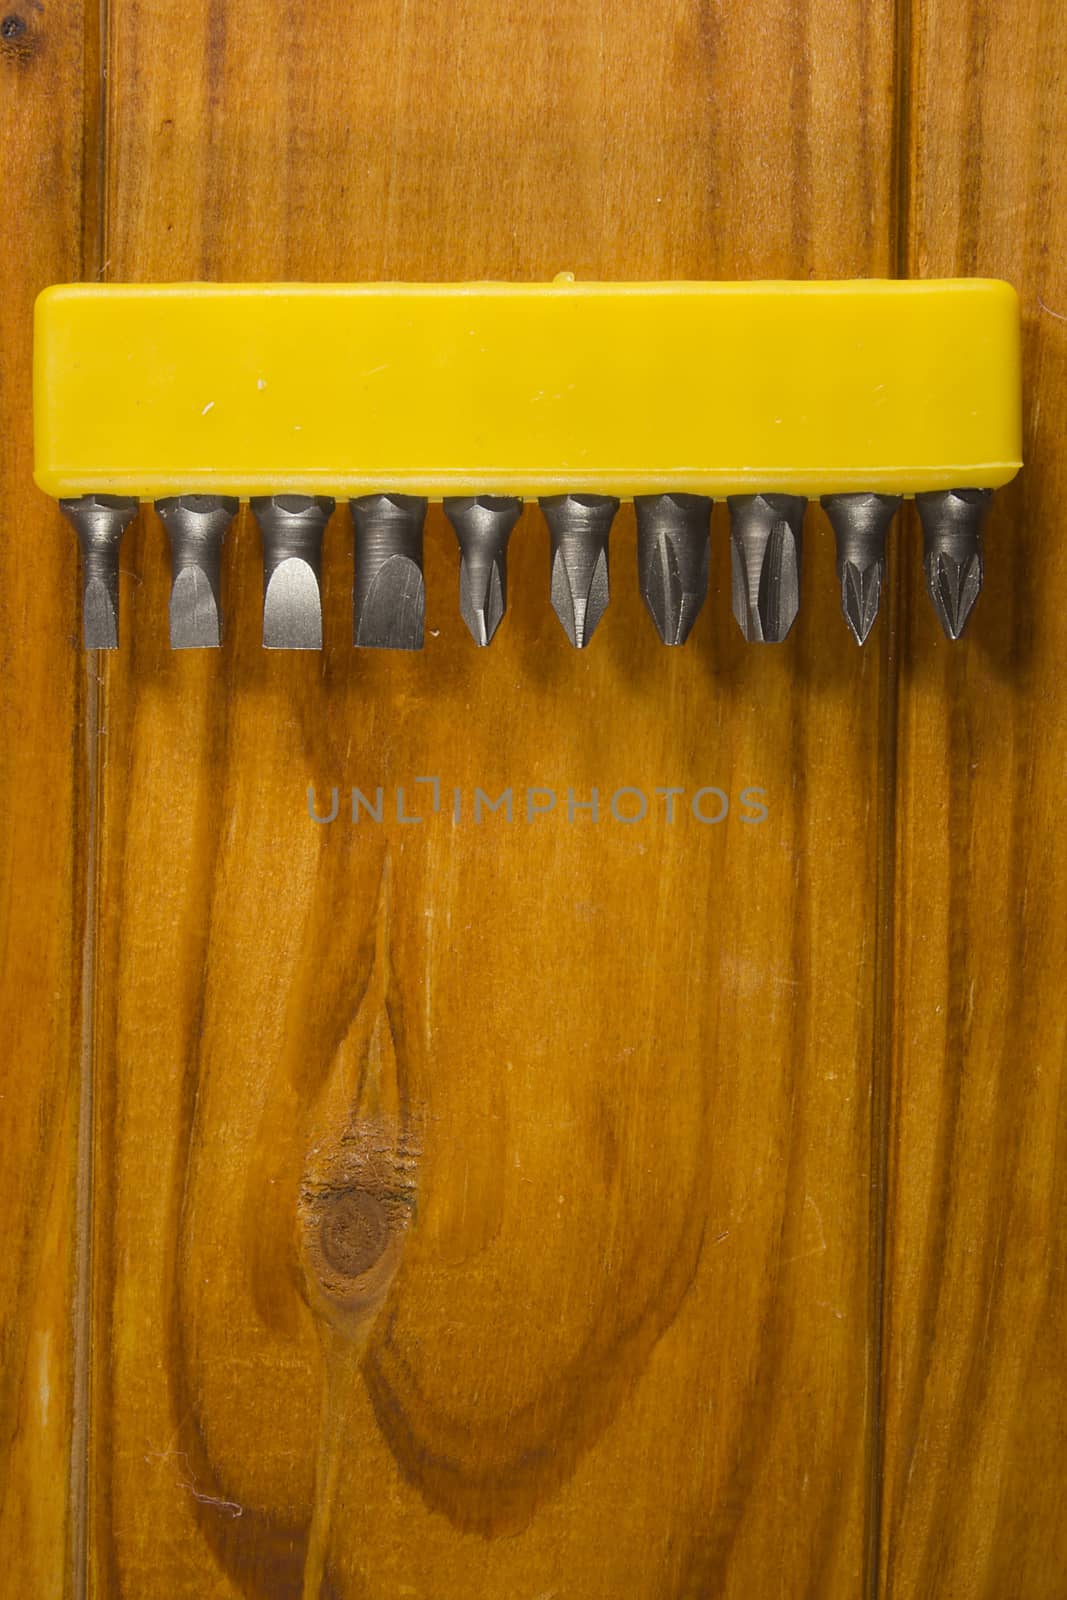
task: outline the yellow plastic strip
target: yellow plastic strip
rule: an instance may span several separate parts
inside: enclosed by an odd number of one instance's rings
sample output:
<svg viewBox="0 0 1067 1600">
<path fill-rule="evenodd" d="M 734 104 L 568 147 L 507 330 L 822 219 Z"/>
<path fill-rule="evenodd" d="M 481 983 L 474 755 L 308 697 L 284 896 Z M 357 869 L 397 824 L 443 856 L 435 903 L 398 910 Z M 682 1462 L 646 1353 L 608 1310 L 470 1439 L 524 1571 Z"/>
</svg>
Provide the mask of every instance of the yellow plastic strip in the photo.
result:
<svg viewBox="0 0 1067 1600">
<path fill-rule="evenodd" d="M 1019 303 L 1010 285 L 991 280 L 623 284 L 577 283 L 565 277 L 544 285 L 67 285 L 46 290 L 36 307 L 35 396 L 36 481 L 53 496 L 103 492 L 151 498 L 184 492 L 361 494 L 380 490 L 416 493 L 496 492 L 528 496 L 568 490 L 614 493 L 783 491 L 804 494 L 998 486 L 1020 468 Z"/>
</svg>

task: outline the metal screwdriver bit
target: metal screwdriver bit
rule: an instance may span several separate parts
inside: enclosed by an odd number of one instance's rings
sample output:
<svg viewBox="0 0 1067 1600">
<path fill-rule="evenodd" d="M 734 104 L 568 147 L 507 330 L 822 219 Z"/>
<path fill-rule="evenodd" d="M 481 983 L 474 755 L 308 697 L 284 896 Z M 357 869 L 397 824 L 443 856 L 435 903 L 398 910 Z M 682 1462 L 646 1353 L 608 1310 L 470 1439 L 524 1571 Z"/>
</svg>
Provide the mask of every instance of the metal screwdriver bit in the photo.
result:
<svg viewBox="0 0 1067 1600">
<path fill-rule="evenodd" d="M 798 613 L 803 520 L 806 502 L 803 498 L 778 493 L 728 497 L 731 520 L 733 612 L 745 638 L 754 642 L 780 642 L 785 639 Z"/>
<path fill-rule="evenodd" d="M 577 648 L 586 647 L 609 602 L 608 537 L 620 501 L 613 497 L 585 494 L 548 496 L 539 500 L 551 537 L 551 602 L 572 644 Z"/>
<path fill-rule="evenodd" d="M 336 504 L 332 498 L 300 495 L 279 495 L 253 498 L 250 504 L 262 535 L 264 576 L 263 646 L 270 649 L 318 649 L 322 647 L 321 550 L 324 530 Z"/>
<path fill-rule="evenodd" d="M 196 494 L 156 500 L 156 510 L 167 530 L 172 568 L 172 584 L 169 608 L 169 628 L 171 649 L 216 648 L 221 644 L 221 604 L 220 567 L 223 539 L 240 505 L 237 498 Z"/>
<path fill-rule="evenodd" d="M 960 489 L 921 493 L 915 496 L 924 534 L 924 567 L 929 595 L 947 638 L 955 640 L 961 636 L 982 587 L 983 574 L 982 531 L 993 492 L 987 489 Z"/>
<path fill-rule="evenodd" d="M 824 495 L 821 500 L 835 535 L 837 554 L 837 572 L 841 587 L 841 600 L 844 617 L 858 644 L 864 644 L 878 613 L 885 570 L 886 533 L 901 502 L 901 497 L 871 493 Z"/>
<path fill-rule="evenodd" d="M 506 564 L 508 540 L 522 510 L 521 498 L 481 496 L 444 498 L 444 511 L 456 534 L 460 550 L 460 611 L 477 645 L 488 646 L 505 612 L 507 591 Z"/>
<path fill-rule="evenodd" d="M 683 645 L 706 598 L 709 567 L 711 498 L 683 493 L 635 497 L 638 543 L 638 565 L 640 590 L 665 645 Z"/>
<path fill-rule="evenodd" d="M 88 649 L 114 649 L 118 647 L 119 592 L 118 559 L 119 547 L 123 533 L 138 511 L 138 501 L 133 498 L 88 494 L 79 498 L 59 500 L 60 509 L 75 530 L 81 550 L 82 562 L 83 622 L 84 645 Z"/>
<path fill-rule="evenodd" d="M 353 644 L 362 647 L 419 651 L 423 646 L 425 591 L 423 568 L 423 530 L 427 504 L 426 498 L 392 494 L 377 494 L 350 501 L 355 537 L 355 572 L 353 629 Z"/>
</svg>

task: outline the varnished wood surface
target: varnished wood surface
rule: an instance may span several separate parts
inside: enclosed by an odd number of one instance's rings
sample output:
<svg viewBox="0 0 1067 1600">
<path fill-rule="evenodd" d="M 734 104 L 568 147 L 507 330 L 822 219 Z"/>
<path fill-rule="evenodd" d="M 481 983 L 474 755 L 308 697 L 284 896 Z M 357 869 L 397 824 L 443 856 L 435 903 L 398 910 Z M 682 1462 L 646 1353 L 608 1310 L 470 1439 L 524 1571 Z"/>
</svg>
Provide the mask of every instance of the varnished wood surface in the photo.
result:
<svg viewBox="0 0 1067 1600">
<path fill-rule="evenodd" d="M 1020 291 L 1025 329 L 1025 471 L 997 500 L 988 540 L 988 586 L 964 651 L 927 647 L 920 618 L 902 608 L 897 857 L 895 1016 L 886 1292 L 883 1592 L 892 1596 L 1058 1597 L 1067 1592 L 1067 1368 L 1065 1362 L 1067 1195 L 1067 1008 L 1061 978 L 1067 939 L 1067 864 L 1061 819 L 1067 703 L 1064 685 L 1067 455 L 1062 414 L 1067 372 L 1067 171 L 1067 23 L 1048 5 L 973 6 L 958 0 L 921 0 L 911 38 L 908 267 L 917 274 L 980 273 L 1008 277 Z"/>
<path fill-rule="evenodd" d="M 76 1238 L 85 1235 L 76 1180 L 80 1086 L 83 889 L 90 859 L 84 824 L 87 722 L 81 667 L 73 643 L 77 627 L 75 558 L 55 508 L 43 503 L 31 484 L 32 444 L 29 409 L 32 301 L 45 280 L 79 275 L 82 265 L 84 139 L 93 111 L 84 101 L 83 21 L 79 4 L 71 4 L 46 22 L 31 8 L 0 23 L 0 163 L 6 241 L 0 253 L 0 1215 L 3 1231 L 0 1272 L 0 1586 L 12 1596 L 63 1594 L 78 1537 L 80 1482 L 72 1482 L 72 1436 L 84 1437 L 85 1414 L 74 1417 L 77 1324 L 87 1333 L 86 1303 L 77 1307 Z"/>
<path fill-rule="evenodd" d="M 532 510 L 513 539 L 513 615 L 491 652 L 475 656 L 457 619 L 452 539 L 436 513 L 428 537 L 429 641 L 415 660 L 352 654 L 342 519 L 331 531 L 326 659 L 263 656 L 256 637 L 258 576 L 252 527 L 238 529 L 229 570 L 231 646 L 219 661 L 171 657 L 163 642 L 163 543 L 149 518 L 135 546 L 134 648 L 108 666 L 102 873 L 97 1183 L 113 1218 L 94 1260 L 98 1387 L 91 1468 L 93 1579 L 98 1591 L 136 1592 L 163 1558 L 181 1593 L 750 1595 L 777 1545 L 783 1591 L 856 1584 L 866 1541 L 869 1097 L 876 908 L 848 887 L 876 856 L 880 655 L 856 662 L 836 624 L 826 542 L 815 548 L 824 581 L 796 642 L 762 663 L 721 625 L 727 581 L 719 527 L 714 602 L 691 652 L 666 656 L 639 613 L 630 522 L 617 533 L 614 623 L 586 658 L 570 653 L 546 604 L 547 537 Z M 112 81 L 147 86 L 112 102 L 107 254 L 113 276 L 544 276 L 561 267 L 621 277 L 727 272 L 740 233 L 690 205 L 729 152 L 755 233 L 748 271 L 885 271 L 892 125 L 888 34 L 871 50 L 846 7 L 796 26 L 784 6 L 722 105 L 709 104 L 711 50 L 741 52 L 746 26 L 703 37 L 696 12 L 649 32 L 646 10 L 446 10 L 427 4 L 360 14 L 336 7 L 277 19 L 213 30 L 207 10 L 112 8 Z M 304 810 L 306 784 L 408 785 L 430 773 L 451 788 L 656 786 L 765 786 L 774 818 L 765 828 L 569 823 L 315 828 Z M 347 1278 L 321 1252 L 340 1205 L 389 1225 L 391 1245 L 364 1278 L 357 1227 Z M 178 30 L 208 43 L 203 100 L 177 93 L 164 68 Z M 828 207 L 844 124 L 850 182 L 884 218 L 874 242 L 861 206 L 844 228 Z M 765 90 L 822 103 L 800 143 L 789 119 L 747 109 Z M 356 107 L 321 70 L 327 51 L 368 62 Z M 843 120 L 833 87 L 842 68 L 870 87 Z M 843 973 L 835 990 L 810 981 L 823 959 Z M 513 61 L 513 91 L 491 80 Z"/>
<path fill-rule="evenodd" d="M 1067 289 L 1057 258 L 1063 25 L 1050 5 L 816 3 L 512 6 L 405 0 L 362 7 L 113 1 L 104 19 L 31 13 L 33 48 L 3 57 L 9 148 L 48 166 L 24 182 L 28 227 L 3 309 L 4 503 L 28 534 L 4 539 L 5 679 L 5 1013 L 24 1019 L 4 1060 L 5 1204 L 19 1248 L 4 1265 L 3 1538 L 26 1594 L 423 1597 L 1035 1596 L 1062 1594 L 1062 1056 L 1063 859 L 1054 824 L 1063 714 L 1055 604 L 1021 554 L 1055 549 Z M 810 511 L 802 621 L 781 649 L 745 647 L 729 617 L 725 523 L 716 512 L 711 599 L 685 651 L 662 650 L 635 594 L 632 517 L 613 536 L 613 603 L 589 652 L 572 653 L 547 605 L 547 535 L 530 508 L 513 538 L 511 615 L 490 651 L 475 653 L 457 616 L 454 542 L 436 509 L 427 530 L 428 648 L 410 660 L 351 651 L 346 519 L 327 534 L 327 649 L 320 658 L 260 651 L 258 549 L 246 515 L 227 545 L 224 651 L 169 653 L 163 530 L 149 511 L 124 546 L 123 651 L 88 663 L 75 650 L 73 542 L 27 482 L 28 304 L 37 286 L 77 272 L 120 279 L 791 275 L 997 271 L 1019 282 L 1027 315 L 1029 468 L 997 512 L 989 584 L 968 643 L 948 649 L 921 594 L 916 528 L 901 527 L 885 615 L 861 655 L 838 617 L 828 528 Z M 566 795 L 621 787 L 721 785 L 734 800 L 723 824 L 565 820 Z M 417 824 L 347 822 L 343 794 L 354 784 L 428 809 L 430 775 L 440 776 L 447 808 Z M 469 797 L 553 786 L 561 811 L 533 823 L 470 819 Z M 307 783 L 343 791 L 336 823 L 308 819 Z M 764 788 L 768 821 L 744 823 L 737 794 Z M 98 103 L 96 33 L 103 35 L 107 98 Z"/>
</svg>

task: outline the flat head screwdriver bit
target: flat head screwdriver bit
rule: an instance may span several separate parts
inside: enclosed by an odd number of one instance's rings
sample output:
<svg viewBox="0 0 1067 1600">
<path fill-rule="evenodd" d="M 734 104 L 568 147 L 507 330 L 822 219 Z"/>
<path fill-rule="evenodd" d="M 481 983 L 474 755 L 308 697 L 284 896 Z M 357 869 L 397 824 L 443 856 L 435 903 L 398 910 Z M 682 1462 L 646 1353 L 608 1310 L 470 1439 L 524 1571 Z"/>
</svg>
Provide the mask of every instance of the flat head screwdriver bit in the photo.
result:
<svg viewBox="0 0 1067 1600">
<path fill-rule="evenodd" d="M 840 584 L 843 615 L 857 643 L 864 644 L 878 613 L 885 571 L 886 533 L 901 502 L 901 496 L 870 493 L 849 493 L 823 496 L 821 501 L 835 535 L 837 556 L 837 572 Z"/>
<path fill-rule="evenodd" d="M 778 493 L 728 497 L 731 522 L 733 612 L 745 638 L 751 642 L 781 642 L 787 635 L 798 613 L 803 521 L 806 502 L 803 498 Z"/>
<path fill-rule="evenodd" d="M 924 535 L 924 568 L 929 596 L 947 637 L 952 640 L 960 639 L 982 587 L 983 577 L 982 532 L 992 496 L 990 489 L 961 489 L 920 493 L 915 496 Z"/>
<path fill-rule="evenodd" d="M 355 537 L 355 566 L 353 640 L 358 647 L 409 650 L 421 650 L 424 636 L 425 590 L 423 567 L 423 531 L 427 505 L 426 498 L 392 494 L 375 494 L 350 501 Z"/>
<path fill-rule="evenodd" d="M 568 494 L 541 498 L 540 504 L 549 529 L 551 542 L 551 602 L 569 639 L 576 648 L 585 648 L 609 602 L 608 538 L 620 502 L 615 497 L 587 494 Z"/>
<path fill-rule="evenodd" d="M 460 612 L 477 645 L 488 646 L 506 610 L 507 588 L 506 566 L 508 541 L 522 510 L 521 498 L 488 496 L 444 498 L 444 511 L 455 532 L 460 550 Z"/>
<path fill-rule="evenodd" d="M 706 598 L 709 569 L 711 498 L 686 494 L 665 494 L 634 497 L 637 526 L 639 583 L 641 592 L 663 642 L 669 645 L 683 645 Z"/>
<path fill-rule="evenodd" d="M 321 552 L 324 530 L 336 504 L 332 498 L 285 494 L 251 499 L 250 504 L 262 535 L 264 576 L 263 647 L 270 649 L 320 649 L 322 645 Z"/>
<path fill-rule="evenodd" d="M 172 568 L 172 583 L 169 607 L 169 632 L 171 649 L 216 648 L 221 645 L 221 599 L 220 570 L 223 539 L 240 506 L 237 498 L 203 494 L 193 494 L 156 500 L 156 510 L 167 530 Z"/>
<path fill-rule="evenodd" d="M 88 494 L 79 498 L 59 500 L 60 509 L 75 531 L 81 548 L 84 646 L 88 649 L 114 649 L 118 647 L 119 607 L 118 553 L 123 533 L 138 512 L 138 500 L 125 497 Z"/>
</svg>

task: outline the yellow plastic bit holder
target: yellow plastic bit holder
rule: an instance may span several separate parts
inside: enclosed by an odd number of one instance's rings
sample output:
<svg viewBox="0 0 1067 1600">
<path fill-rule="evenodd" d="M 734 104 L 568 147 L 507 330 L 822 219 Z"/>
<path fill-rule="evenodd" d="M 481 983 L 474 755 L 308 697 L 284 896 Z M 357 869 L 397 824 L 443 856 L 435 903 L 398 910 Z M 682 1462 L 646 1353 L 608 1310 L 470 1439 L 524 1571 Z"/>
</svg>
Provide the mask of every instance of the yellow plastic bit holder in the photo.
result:
<svg viewBox="0 0 1067 1600">
<path fill-rule="evenodd" d="M 1021 467 L 1019 309 L 1014 289 L 994 280 L 606 284 L 575 282 L 566 274 L 547 284 L 260 284 L 62 285 L 45 290 L 37 301 L 34 379 L 35 481 L 54 497 L 107 493 L 148 499 L 184 493 L 361 495 L 385 490 L 435 496 L 460 492 L 536 496 L 572 490 L 613 494 L 786 492 L 801 495 L 997 487 Z"/>
</svg>

